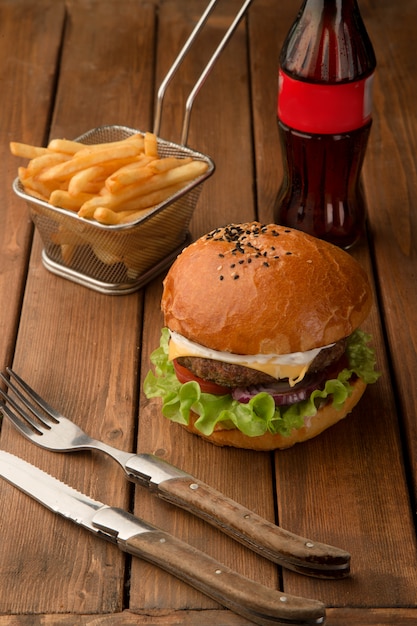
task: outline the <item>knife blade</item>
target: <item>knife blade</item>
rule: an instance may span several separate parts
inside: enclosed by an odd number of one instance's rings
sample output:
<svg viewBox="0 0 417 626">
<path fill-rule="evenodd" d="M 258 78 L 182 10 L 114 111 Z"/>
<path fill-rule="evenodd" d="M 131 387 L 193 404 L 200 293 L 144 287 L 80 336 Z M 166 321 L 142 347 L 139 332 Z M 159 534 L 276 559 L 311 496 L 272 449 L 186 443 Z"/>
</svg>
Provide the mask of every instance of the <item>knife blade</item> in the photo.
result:
<svg viewBox="0 0 417 626">
<path fill-rule="evenodd" d="M 122 550 L 158 566 L 199 590 L 234 612 L 262 626 L 284 626 L 289 624 L 308 626 L 325 624 L 325 606 L 319 601 L 290 595 L 267 587 L 241 575 L 204 553 L 125 511 L 96 501 L 76 490 L 16 456 L 0 450 L 0 474 L 5 480 L 36 500 L 50 510 L 80 525 L 97 536 L 116 544 Z"/>
</svg>

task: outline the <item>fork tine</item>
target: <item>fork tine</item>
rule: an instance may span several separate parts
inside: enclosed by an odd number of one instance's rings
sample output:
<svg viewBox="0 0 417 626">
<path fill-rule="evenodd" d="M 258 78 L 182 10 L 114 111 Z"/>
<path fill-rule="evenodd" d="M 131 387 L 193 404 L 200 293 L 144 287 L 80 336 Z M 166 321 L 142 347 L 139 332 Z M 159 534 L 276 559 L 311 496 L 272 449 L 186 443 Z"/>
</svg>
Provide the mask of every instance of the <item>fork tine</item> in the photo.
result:
<svg viewBox="0 0 417 626">
<path fill-rule="evenodd" d="M 39 420 L 46 428 L 50 429 L 53 423 L 49 418 L 42 414 L 36 406 L 31 404 L 28 399 L 21 392 L 12 382 L 7 380 L 4 375 L 0 373 L 0 377 L 7 386 L 9 391 L 12 390 L 16 397 L 32 414 L 36 416 Z M 22 408 L 10 394 L 6 394 L 1 390 L 1 396 L 12 405 L 15 410 L 27 421 L 35 428 L 35 424 L 31 418 Z M 36 426 L 39 431 L 40 426 Z"/>
<path fill-rule="evenodd" d="M 23 418 L 30 423 L 33 428 L 33 430 L 29 427 L 27 423 L 21 419 L 17 417 L 4 402 L 0 400 L 0 410 L 5 414 L 6 414 L 14 426 L 16 428 L 24 435 L 28 438 L 32 439 L 34 435 L 34 431 L 40 435 L 43 434 L 36 425 L 26 413 Z M 0 389 L 0 393 L 3 397 L 6 395 Z"/>
<path fill-rule="evenodd" d="M 63 416 L 51 406 L 30 387 L 21 377 L 10 368 L 6 367 L 6 372 L 13 378 L 33 401 L 56 422 Z M 26 398 L 11 381 L 6 381 L 9 387 L 13 389 L 13 390 L 30 410 L 34 412 L 39 419 L 46 425 L 50 425 L 50 421 L 45 416 L 41 414 L 30 404 L 28 402 Z"/>
</svg>

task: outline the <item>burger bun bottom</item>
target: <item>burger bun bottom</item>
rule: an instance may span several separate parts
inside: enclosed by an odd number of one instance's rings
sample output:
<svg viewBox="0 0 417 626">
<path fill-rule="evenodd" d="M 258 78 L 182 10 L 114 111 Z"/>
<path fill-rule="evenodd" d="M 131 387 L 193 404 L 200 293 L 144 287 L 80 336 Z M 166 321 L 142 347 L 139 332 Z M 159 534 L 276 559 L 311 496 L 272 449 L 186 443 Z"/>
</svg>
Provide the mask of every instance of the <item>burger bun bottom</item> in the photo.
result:
<svg viewBox="0 0 417 626">
<path fill-rule="evenodd" d="M 254 437 L 249 437 L 237 429 L 227 429 L 218 424 L 212 434 L 208 436 L 201 433 L 194 425 L 199 416 L 191 411 L 189 424 L 182 427 L 189 431 L 216 445 L 261 451 L 268 451 L 292 447 L 294 444 L 306 441 L 318 435 L 347 416 L 362 397 L 367 385 L 361 378 L 350 382 L 352 392 L 340 410 L 336 410 L 330 402 L 321 407 L 313 417 L 305 418 L 305 425 L 298 429 L 294 429 L 290 435 L 285 437 L 280 434 L 273 434 L 268 432 L 260 436 Z"/>
</svg>

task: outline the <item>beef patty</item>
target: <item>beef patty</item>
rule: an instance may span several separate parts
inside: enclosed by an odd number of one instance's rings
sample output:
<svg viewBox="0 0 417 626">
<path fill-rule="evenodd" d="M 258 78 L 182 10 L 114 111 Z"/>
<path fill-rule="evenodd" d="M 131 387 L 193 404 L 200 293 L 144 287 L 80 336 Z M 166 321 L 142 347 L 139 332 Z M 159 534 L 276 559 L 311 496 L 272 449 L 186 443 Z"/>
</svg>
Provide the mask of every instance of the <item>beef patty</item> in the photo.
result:
<svg viewBox="0 0 417 626">
<path fill-rule="evenodd" d="M 177 361 L 181 365 L 185 367 L 198 377 L 228 387 L 247 387 L 251 385 L 266 385 L 276 381 L 276 379 L 267 374 L 254 369 L 239 365 L 227 363 L 215 360 L 198 357 L 178 357 Z M 324 369 L 334 362 L 341 358 L 346 348 L 346 339 L 342 339 L 329 348 L 321 350 L 312 363 L 308 371 L 311 372 L 318 372 Z"/>
</svg>

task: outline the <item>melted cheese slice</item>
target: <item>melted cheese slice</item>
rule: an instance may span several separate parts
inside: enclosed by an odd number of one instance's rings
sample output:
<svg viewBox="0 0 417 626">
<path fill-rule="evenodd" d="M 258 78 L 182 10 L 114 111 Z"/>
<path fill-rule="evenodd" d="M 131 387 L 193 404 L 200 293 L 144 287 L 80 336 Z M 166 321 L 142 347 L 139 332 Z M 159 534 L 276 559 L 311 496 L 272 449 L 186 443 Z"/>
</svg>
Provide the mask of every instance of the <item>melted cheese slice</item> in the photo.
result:
<svg viewBox="0 0 417 626">
<path fill-rule="evenodd" d="M 215 360 L 247 367 L 263 372 L 277 379 L 288 379 L 291 387 L 303 379 L 310 365 L 319 352 L 323 349 L 335 344 L 303 352 L 299 352 L 282 355 L 271 354 L 241 355 L 225 352 L 213 350 L 191 341 L 176 332 L 170 331 L 169 353 L 168 357 L 170 361 L 180 357 L 198 357 Z"/>
</svg>

